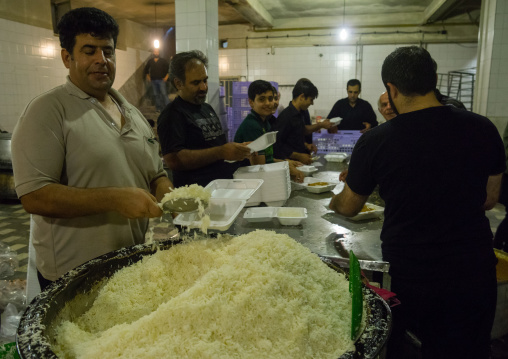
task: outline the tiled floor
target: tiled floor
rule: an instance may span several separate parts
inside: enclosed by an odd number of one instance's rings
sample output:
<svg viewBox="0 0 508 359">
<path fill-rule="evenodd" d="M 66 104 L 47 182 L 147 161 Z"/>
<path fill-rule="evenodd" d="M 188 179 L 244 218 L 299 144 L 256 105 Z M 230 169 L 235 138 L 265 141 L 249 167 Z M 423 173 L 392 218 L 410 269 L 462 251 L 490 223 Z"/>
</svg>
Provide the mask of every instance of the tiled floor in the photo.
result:
<svg viewBox="0 0 508 359">
<path fill-rule="evenodd" d="M 9 246 L 12 251 L 16 251 L 19 265 L 12 276 L 5 277 L 0 275 L 0 280 L 16 280 L 25 281 L 27 273 L 29 226 L 30 217 L 24 210 L 19 201 L 15 200 L 0 200 L 0 250 L 3 244 Z M 508 335 L 503 338 L 492 341 L 492 359 L 508 359 Z M 493 231 L 495 230 L 505 215 L 505 211 L 503 206 L 498 204 L 493 210 L 487 212 Z M 161 222 L 158 220 L 151 224 L 155 227 L 154 238 L 164 235 L 166 239 L 171 226 L 168 222 Z"/>
</svg>

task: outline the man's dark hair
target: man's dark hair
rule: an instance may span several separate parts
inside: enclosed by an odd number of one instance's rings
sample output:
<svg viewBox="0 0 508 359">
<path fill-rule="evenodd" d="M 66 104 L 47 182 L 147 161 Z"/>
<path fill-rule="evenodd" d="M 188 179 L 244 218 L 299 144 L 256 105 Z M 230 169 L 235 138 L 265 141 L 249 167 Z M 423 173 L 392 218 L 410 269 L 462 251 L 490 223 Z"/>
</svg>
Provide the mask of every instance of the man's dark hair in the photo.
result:
<svg viewBox="0 0 508 359">
<path fill-rule="evenodd" d="M 347 83 L 346 90 L 347 88 L 347 87 L 352 86 L 357 86 L 358 84 L 359 88 L 359 91 L 361 91 L 361 82 L 357 79 L 350 79 Z"/>
<path fill-rule="evenodd" d="M 94 37 L 99 38 L 113 38 L 115 49 L 119 32 L 119 26 L 112 16 L 105 12 L 99 9 L 90 7 L 83 7 L 71 10 L 63 15 L 57 26 L 61 47 L 65 49 L 72 55 L 76 40 L 76 36 L 83 34 L 89 34 Z"/>
<path fill-rule="evenodd" d="M 402 95 L 407 96 L 425 95 L 436 88 L 437 81 L 436 70 L 436 64 L 431 57 L 428 51 L 423 48 L 415 46 L 403 47 L 398 48 L 385 58 L 381 73 L 383 82 L 386 88 L 387 83 L 392 83 L 400 91 Z"/>
<path fill-rule="evenodd" d="M 169 70 L 170 82 L 172 84 L 176 87 L 174 81 L 176 78 L 180 79 L 184 84 L 186 80 L 185 76 L 186 70 L 191 64 L 192 66 L 192 61 L 199 61 L 203 63 L 206 68 L 208 67 L 208 60 L 204 53 L 198 50 L 193 50 L 191 51 L 178 53 L 172 57 Z"/>
<path fill-rule="evenodd" d="M 256 96 L 256 95 L 260 95 L 266 92 L 267 91 L 272 91 L 274 97 L 276 93 L 274 92 L 273 87 L 270 82 L 263 80 L 255 80 L 249 85 L 248 92 L 248 96 L 250 100 L 254 101 Z"/>
<path fill-rule="evenodd" d="M 292 91 L 293 99 L 295 99 L 302 94 L 303 94 L 305 98 L 311 97 L 315 99 L 318 97 L 318 90 L 316 87 L 310 80 L 306 79 L 302 79 L 298 80 L 294 87 Z"/>
</svg>

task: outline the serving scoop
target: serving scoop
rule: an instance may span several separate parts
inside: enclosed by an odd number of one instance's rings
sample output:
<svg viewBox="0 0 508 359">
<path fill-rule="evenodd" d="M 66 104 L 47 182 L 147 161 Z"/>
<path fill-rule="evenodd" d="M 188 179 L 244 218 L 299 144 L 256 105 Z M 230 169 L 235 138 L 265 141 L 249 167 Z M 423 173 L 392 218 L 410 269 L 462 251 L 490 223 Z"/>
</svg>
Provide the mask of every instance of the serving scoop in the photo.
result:
<svg viewBox="0 0 508 359">
<path fill-rule="evenodd" d="M 200 202 L 194 198 L 176 198 L 167 201 L 162 204 L 162 210 L 165 212 L 189 212 L 196 211 L 199 207 Z M 205 208 L 209 204 L 206 202 L 202 202 Z"/>
</svg>

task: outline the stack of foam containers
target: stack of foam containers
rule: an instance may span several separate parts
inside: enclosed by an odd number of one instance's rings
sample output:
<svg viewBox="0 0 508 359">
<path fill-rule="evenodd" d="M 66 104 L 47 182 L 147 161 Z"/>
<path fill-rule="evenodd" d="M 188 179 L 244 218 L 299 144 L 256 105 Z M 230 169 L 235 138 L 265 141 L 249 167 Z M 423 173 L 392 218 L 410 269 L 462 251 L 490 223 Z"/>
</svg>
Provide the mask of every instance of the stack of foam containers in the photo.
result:
<svg viewBox="0 0 508 359">
<path fill-rule="evenodd" d="M 250 112 L 251 108 L 249 104 L 248 93 L 248 89 L 251 82 L 247 81 L 241 82 L 233 82 L 232 87 L 232 105 L 228 113 L 228 118 L 229 140 L 233 142 L 236 131 L 245 118 Z M 273 86 L 278 89 L 278 83 L 270 81 Z"/>
<path fill-rule="evenodd" d="M 289 165 L 287 161 L 283 161 L 270 164 L 241 167 L 235 172 L 233 177 L 236 179 L 263 179 L 263 183 L 259 189 L 253 194 L 251 198 L 247 201 L 246 206 L 258 206 L 262 201 L 268 206 L 278 207 L 283 206 L 289 197 L 291 192 L 291 185 L 289 169 Z"/>
</svg>

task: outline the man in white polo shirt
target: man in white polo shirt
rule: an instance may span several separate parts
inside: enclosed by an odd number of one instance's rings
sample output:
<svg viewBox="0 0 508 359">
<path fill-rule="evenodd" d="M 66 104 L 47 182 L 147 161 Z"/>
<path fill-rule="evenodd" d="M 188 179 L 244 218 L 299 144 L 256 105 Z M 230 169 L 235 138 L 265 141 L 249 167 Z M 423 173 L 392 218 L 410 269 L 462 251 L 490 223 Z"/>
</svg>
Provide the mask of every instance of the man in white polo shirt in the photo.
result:
<svg viewBox="0 0 508 359">
<path fill-rule="evenodd" d="M 37 97 L 27 106 L 14 131 L 12 141 L 12 154 L 16 191 L 26 211 L 32 214 L 33 224 L 31 233 L 35 249 L 39 281 L 42 289 L 68 271 L 95 257 L 123 247 L 143 243 L 150 218 L 163 215 L 157 203 L 172 185 L 165 172 L 158 154 L 159 147 L 151 127 L 141 113 L 112 88 L 116 70 L 115 53 L 118 25 L 110 15 L 96 8 L 78 8 L 65 13 L 58 26 L 63 64 L 70 70 L 66 83 Z"/>
</svg>

